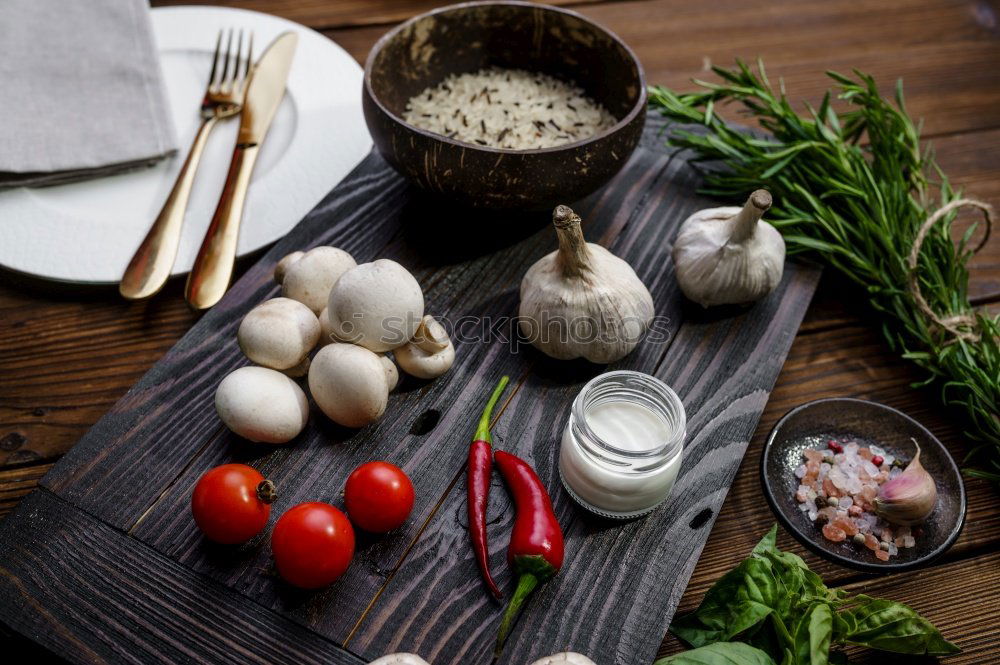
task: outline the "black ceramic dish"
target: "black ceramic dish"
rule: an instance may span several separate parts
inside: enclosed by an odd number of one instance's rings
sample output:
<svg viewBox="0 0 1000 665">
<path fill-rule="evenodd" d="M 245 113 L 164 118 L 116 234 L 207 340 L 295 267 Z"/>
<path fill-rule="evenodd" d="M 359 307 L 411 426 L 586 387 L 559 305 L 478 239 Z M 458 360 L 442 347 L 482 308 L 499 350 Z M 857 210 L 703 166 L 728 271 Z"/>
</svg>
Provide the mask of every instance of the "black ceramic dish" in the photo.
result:
<svg viewBox="0 0 1000 665">
<path fill-rule="evenodd" d="M 939 556 L 953 544 L 965 523 L 966 497 L 960 471 L 945 447 L 924 427 L 900 411 L 878 403 L 848 398 L 831 398 L 813 401 L 797 407 L 782 417 L 771 432 L 762 455 L 761 474 L 765 496 L 781 523 L 804 545 L 821 556 L 842 565 L 867 572 L 882 573 L 896 572 L 924 565 Z M 920 443 L 921 463 L 937 483 L 938 501 L 934 511 L 922 527 L 924 532 L 913 548 L 900 548 L 899 555 L 881 563 L 868 548 L 854 546 L 849 539 L 841 543 L 827 542 L 819 529 L 799 508 L 793 494 L 799 483 L 793 472 L 803 461 L 802 452 L 806 447 L 825 448 L 826 441 L 848 436 L 878 446 L 907 463 L 916 451 L 910 437 Z"/>
<path fill-rule="evenodd" d="M 631 50 L 612 32 L 572 11 L 526 2 L 475 2 L 445 7 L 410 19 L 382 37 L 371 50 L 366 63 L 363 90 L 363 111 L 377 149 L 396 170 L 424 189 L 459 204 L 480 208 L 533 210 L 550 209 L 560 203 L 572 203 L 599 188 L 623 167 L 640 139 L 646 112 L 646 94 L 643 70 Z M 546 149 L 508 150 L 467 144 L 412 126 L 401 119 L 409 99 L 452 74 L 470 72 L 492 66 L 539 71 L 578 85 L 619 120 L 614 126 L 587 139 Z"/>
</svg>

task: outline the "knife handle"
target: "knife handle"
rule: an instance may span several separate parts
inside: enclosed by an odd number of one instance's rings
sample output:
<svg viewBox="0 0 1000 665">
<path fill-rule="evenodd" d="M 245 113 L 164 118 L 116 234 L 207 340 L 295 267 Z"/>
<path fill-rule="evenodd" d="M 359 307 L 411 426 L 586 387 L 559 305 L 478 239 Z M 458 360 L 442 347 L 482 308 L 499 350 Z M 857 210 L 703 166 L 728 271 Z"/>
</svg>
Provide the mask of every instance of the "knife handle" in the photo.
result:
<svg viewBox="0 0 1000 665">
<path fill-rule="evenodd" d="M 217 303 L 228 289 L 233 271 L 240 223 L 251 174 L 259 149 L 257 144 L 238 144 L 235 149 L 219 202 L 186 283 L 185 298 L 192 307 L 199 310 L 207 309 Z"/>
<path fill-rule="evenodd" d="M 184 218 L 194 179 L 207 139 L 218 119 L 215 115 L 203 120 L 193 142 L 191 149 L 159 214 L 131 260 L 120 281 L 119 290 L 122 296 L 130 300 L 137 300 L 154 296 L 163 286 L 169 277 L 177 252 Z"/>
</svg>

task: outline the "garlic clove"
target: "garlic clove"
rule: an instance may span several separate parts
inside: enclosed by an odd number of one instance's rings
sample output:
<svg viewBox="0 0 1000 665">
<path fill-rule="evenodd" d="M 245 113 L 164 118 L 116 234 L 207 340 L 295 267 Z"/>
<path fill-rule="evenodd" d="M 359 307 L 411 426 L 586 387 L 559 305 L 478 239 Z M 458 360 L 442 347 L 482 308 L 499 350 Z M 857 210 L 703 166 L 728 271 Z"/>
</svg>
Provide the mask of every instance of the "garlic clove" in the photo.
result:
<svg viewBox="0 0 1000 665">
<path fill-rule="evenodd" d="M 920 462 L 921 451 L 917 444 L 917 452 L 912 461 L 900 475 L 882 484 L 875 500 L 875 512 L 881 517 L 894 524 L 901 525 L 914 525 L 923 522 L 934 509 L 937 499 L 936 483 Z"/>
<path fill-rule="evenodd" d="M 557 206 L 553 214 L 553 222 L 559 242 L 559 249 L 539 259 L 526 273 L 521 284 L 518 326 L 523 337 L 545 354 L 558 359 L 584 358 L 594 363 L 605 364 L 619 360 L 633 350 L 652 321 L 654 310 L 652 296 L 629 264 L 599 245 L 585 242 L 581 227 L 581 219 L 568 206 Z"/>
<path fill-rule="evenodd" d="M 727 207 L 707 209 L 694 213 L 682 225 L 672 251 L 677 280 L 686 297 L 705 307 L 728 304 L 746 304 L 760 299 L 775 289 L 780 282 L 783 271 L 785 252 L 784 240 L 776 229 L 760 218 L 772 205 L 771 195 L 765 190 L 757 190 L 751 194 L 743 208 Z"/>
</svg>

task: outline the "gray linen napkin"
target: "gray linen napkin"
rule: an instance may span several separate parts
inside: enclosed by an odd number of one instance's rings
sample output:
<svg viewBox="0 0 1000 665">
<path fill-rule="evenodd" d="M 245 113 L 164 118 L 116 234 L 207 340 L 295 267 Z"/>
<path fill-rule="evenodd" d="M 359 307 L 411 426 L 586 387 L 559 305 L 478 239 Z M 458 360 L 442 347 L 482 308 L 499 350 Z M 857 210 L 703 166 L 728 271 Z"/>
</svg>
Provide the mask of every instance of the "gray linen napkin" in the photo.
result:
<svg viewBox="0 0 1000 665">
<path fill-rule="evenodd" d="M 1 0 L 0 5 L 0 187 L 50 185 L 102 176 L 151 164 L 175 152 L 175 138 L 166 98 L 146 0 Z"/>
</svg>

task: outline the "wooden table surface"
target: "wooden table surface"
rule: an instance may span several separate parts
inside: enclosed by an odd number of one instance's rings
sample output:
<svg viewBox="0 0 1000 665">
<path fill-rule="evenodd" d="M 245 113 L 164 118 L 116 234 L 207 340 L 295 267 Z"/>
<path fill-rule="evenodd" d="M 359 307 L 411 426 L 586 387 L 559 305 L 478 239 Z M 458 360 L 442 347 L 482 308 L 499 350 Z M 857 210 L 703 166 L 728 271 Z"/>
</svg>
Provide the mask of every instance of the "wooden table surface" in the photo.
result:
<svg viewBox="0 0 1000 665">
<path fill-rule="evenodd" d="M 887 88 L 898 77 L 904 78 L 910 113 L 924 119 L 924 136 L 934 144 L 941 166 L 970 194 L 1000 207 L 1000 8 L 996 1 L 894 0 L 758 1 L 736 0 L 696 3 L 673 0 L 634 0 L 622 2 L 565 2 L 614 30 L 636 50 L 650 82 L 688 89 L 691 77 L 707 76 L 706 67 L 762 55 L 772 77 L 783 76 L 791 99 L 817 102 L 827 84 L 823 70 L 857 68 L 875 75 Z M 48 469 L 197 319 L 183 303 L 180 283 L 172 283 L 160 297 L 147 303 L 124 303 L 111 289 L 66 290 L 0 275 L 0 514 L 9 512 Z M 925 424 L 960 458 L 968 448 L 953 417 L 941 410 L 934 391 L 909 387 L 920 376 L 886 347 L 860 292 L 829 273 L 825 277 L 796 339 L 741 468 L 680 605 L 679 613 L 694 608 L 709 585 L 744 556 L 775 520 L 762 495 L 758 475 L 759 452 L 767 433 L 781 414 L 801 402 L 825 396 L 853 396 L 877 400 L 904 410 Z M 968 479 L 968 521 L 958 542 L 932 568 L 875 578 L 823 562 L 781 531 L 779 546 L 797 552 L 831 584 L 907 602 L 927 617 L 964 650 L 947 663 L 980 663 L 1000 661 L 1000 492 L 986 482 Z M 284 16 L 323 32 L 362 61 L 373 42 L 393 23 L 440 3 L 422 0 L 217 0 L 210 4 L 230 4 Z M 996 239 L 972 261 L 970 290 L 977 304 L 1000 310 L 1000 239 Z M 661 651 L 670 654 L 683 647 L 668 635 Z"/>
</svg>

